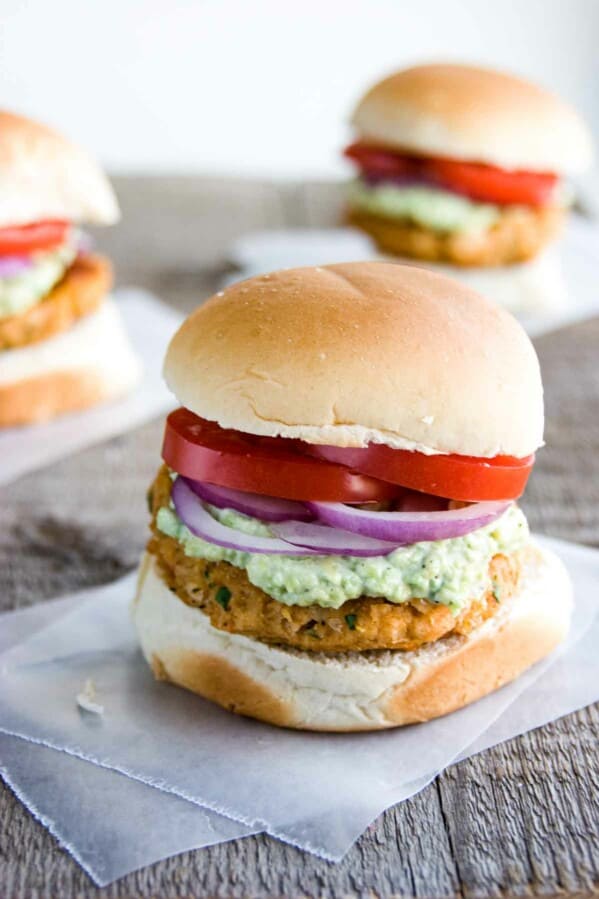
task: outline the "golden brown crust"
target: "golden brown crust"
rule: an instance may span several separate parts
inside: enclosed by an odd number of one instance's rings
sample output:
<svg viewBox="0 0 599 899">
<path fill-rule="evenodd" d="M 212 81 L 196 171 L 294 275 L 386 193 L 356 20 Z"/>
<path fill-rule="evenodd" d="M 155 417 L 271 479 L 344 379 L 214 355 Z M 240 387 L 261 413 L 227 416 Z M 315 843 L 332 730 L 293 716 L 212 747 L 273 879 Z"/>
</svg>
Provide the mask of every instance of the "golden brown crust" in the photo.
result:
<svg viewBox="0 0 599 899">
<path fill-rule="evenodd" d="M 43 422 L 63 414 L 76 411 L 96 405 L 106 399 L 106 387 L 99 374 L 90 369 L 48 373 L 12 384 L 0 386 L 0 427 L 10 427 Z"/>
<path fill-rule="evenodd" d="M 276 694 L 254 680 L 222 657 L 190 651 L 172 650 L 152 657 L 151 664 L 152 670 L 157 680 L 163 680 L 188 689 L 234 713 L 250 717 L 283 727 L 294 726 L 291 710 Z"/>
<path fill-rule="evenodd" d="M 153 535 L 147 550 L 158 560 L 162 578 L 183 602 L 200 610 L 209 617 L 211 624 L 219 630 L 245 635 L 267 643 L 283 645 L 305 650 L 331 653 L 382 649 L 413 650 L 451 634 L 466 635 L 494 615 L 500 607 L 496 595 L 506 602 L 516 589 L 521 565 L 519 556 L 494 556 L 490 565 L 491 586 L 482 597 L 475 597 L 457 617 L 445 606 L 420 599 L 395 605 L 382 598 L 364 597 L 346 602 L 337 610 L 314 605 L 306 607 L 288 606 L 272 598 L 249 581 L 245 572 L 225 562 L 211 562 L 186 556 L 179 542 L 159 532 L 154 521 L 157 510 L 169 502 L 171 483 L 167 470 L 163 466 L 151 490 L 154 518 L 152 523 Z"/>
<path fill-rule="evenodd" d="M 95 311 L 99 306 L 112 285 L 112 266 L 107 258 L 97 255 L 79 256 L 46 297 L 22 314 L 0 318 L 0 351 L 20 347 L 45 340 L 69 329 L 78 319 Z"/>
<path fill-rule="evenodd" d="M 375 242 L 381 251 L 395 255 L 433 262 L 445 262 L 466 267 L 506 265 L 525 261 L 534 257 L 561 231 L 567 213 L 563 207 L 508 207 L 503 211 L 499 220 L 490 228 L 474 232 L 441 232 L 419 226 L 406 220 L 402 221 L 352 210 L 348 212 L 348 223 L 366 232 Z"/>
</svg>

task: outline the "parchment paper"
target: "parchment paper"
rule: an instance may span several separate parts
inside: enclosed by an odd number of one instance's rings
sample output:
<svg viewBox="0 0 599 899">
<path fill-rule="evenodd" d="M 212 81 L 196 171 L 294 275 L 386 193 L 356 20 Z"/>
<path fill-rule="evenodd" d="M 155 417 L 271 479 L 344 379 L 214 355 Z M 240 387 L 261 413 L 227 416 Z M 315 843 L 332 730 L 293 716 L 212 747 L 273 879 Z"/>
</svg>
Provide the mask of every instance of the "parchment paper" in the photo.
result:
<svg viewBox="0 0 599 899">
<path fill-rule="evenodd" d="M 544 661 L 514 683 L 470 707 L 437 721 L 394 731 L 363 735 L 319 735 L 283 731 L 231 715 L 189 694 L 153 681 L 129 628 L 126 608 L 134 587 L 131 576 L 101 590 L 85 606 L 8 653 L 0 661 L 0 729 L 87 758 L 185 798 L 330 859 L 340 859 L 366 826 L 385 808 L 411 795 L 472 746 L 485 746 L 484 734 L 519 696 L 518 713 L 512 728 L 507 723 L 495 732 L 501 740 L 521 731 L 523 721 L 535 726 L 547 719 L 532 685 L 543 679 L 556 657 Z M 599 663 L 578 650 L 576 643 L 590 627 L 596 611 L 599 582 L 599 552 L 551 540 L 568 567 L 574 581 L 577 600 L 572 632 L 566 648 L 572 679 L 554 685 L 560 696 L 551 713 L 563 714 L 580 706 L 580 691 L 570 689 L 580 654 L 580 675 L 596 685 L 585 690 L 584 702 L 599 698 Z M 106 711 L 102 718 L 81 714 L 74 699 L 87 678 L 93 678 Z M 589 664 L 595 664 L 594 677 L 589 677 Z"/>
<path fill-rule="evenodd" d="M 172 855 L 247 835 L 251 830 L 243 825 L 186 801 L 175 795 L 162 792 L 118 773 L 56 750 L 43 747 L 16 737 L 0 734 L 0 774 L 39 821 L 44 824 L 87 872 L 98 885 L 104 886 L 130 872 Z M 71 611 L 83 599 L 74 598 L 47 602 L 25 610 L 0 615 L 0 653 Z"/>
</svg>

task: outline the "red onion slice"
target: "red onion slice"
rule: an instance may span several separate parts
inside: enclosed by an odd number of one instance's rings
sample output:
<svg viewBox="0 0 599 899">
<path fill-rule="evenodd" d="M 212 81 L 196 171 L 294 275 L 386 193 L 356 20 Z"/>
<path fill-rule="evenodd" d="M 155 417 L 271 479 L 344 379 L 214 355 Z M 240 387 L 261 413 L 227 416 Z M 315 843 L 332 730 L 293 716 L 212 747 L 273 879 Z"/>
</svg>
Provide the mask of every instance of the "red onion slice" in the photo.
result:
<svg viewBox="0 0 599 899">
<path fill-rule="evenodd" d="M 279 522 L 291 520 L 304 521 L 311 521 L 313 516 L 303 503 L 290 500 L 281 499 L 214 485 L 202 481 L 185 478 L 186 482 L 193 492 L 203 500 L 219 508 L 229 508 L 241 513 L 269 522 Z"/>
<path fill-rule="evenodd" d="M 0 256 L 0 278 L 8 278 L 16 276 L 31 268 L 33 264 L 31 257 L 25 256 Z"/>
<path fill-rule="evenodd" d="M 310 549 L 299 549 L 280 539 L 248 535 L 220 523 L 209 514 L 184 478 L 178 477 L 172 486 L 171 497 L 178 516 L 192 534 L 218 546 L 243 552 L 293 556 L 302 556 L 315 555 Z"/>
<path fill-rule="evenodd" d="M 494 521 L 509 507 L 510 502 L 480 502 L 458 509 L 443 511 L 411 512 L 390 512 L 370 511 L 354 508 L 341 503 L 309 502 L 307 506 L 319 520 L 333 528 L 338 528 L 371 538 L 389 541 L 404 545 L 425 541 L 431 541 L 461 537 Z"/>
<path fill-rule="evenodd" d="M 357 557 L 385 556 L 398 548 L 398 541 L 390 542 L 379 540 L 342 530 L 322 524 L 290 521 L 273 525 L 273 531 L 282 539 L 297 546 L 307 548 L 325 555 L 343 555 Z"/>
</svg>

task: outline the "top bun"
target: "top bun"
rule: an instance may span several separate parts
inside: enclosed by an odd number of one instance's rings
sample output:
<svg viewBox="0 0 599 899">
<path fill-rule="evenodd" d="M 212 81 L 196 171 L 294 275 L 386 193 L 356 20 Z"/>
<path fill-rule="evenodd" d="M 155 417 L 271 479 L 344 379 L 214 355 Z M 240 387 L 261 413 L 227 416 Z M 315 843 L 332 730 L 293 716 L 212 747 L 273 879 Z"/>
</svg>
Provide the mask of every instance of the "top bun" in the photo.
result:
<svg viewBox="0 0 599 899">
<path fill-rule="evenodd" d="M 74 222 L 88 222 L 94 224 L 112 224 L 120 218 L 117 200 L 109 182 L 94 160 L 81 149 L 47 127 L 24 117 L 0 110 L 0 227 L 26 224 L 47 219 L 62 219 Z"/>
<path fill-rule="evenodd" d="M 504 168 L 575 175 L 589 167 L 592 159 L 592 143 L 589 131 L 574 109 L 554 95 L 531 83 L 501 72 L 460 65 L 438 64 L 413 67 L 396 73 L 376 84 L 360 101 L 352 117 L 352 123 L 361 138 L 400 150 L 490 164 Z"/>
<path fill-rule="evenodd" d="M 182 325 L 170 343 L 165 362 L 165 380 L 182 405 L 203 417 L 245 432 L 302 439 L 311 443 L 359 447 L 373 442 L 431 453 L 454 453 L 486 457 L 502 454 L 525 457 L 542 444 L 543 400 L 538 360 L 527 335 L 510 314 L 453 280 L 415 267 L 388 263 L 353 263 L 279 271 L 234 284 L 197 309 Z"/>
</svg>

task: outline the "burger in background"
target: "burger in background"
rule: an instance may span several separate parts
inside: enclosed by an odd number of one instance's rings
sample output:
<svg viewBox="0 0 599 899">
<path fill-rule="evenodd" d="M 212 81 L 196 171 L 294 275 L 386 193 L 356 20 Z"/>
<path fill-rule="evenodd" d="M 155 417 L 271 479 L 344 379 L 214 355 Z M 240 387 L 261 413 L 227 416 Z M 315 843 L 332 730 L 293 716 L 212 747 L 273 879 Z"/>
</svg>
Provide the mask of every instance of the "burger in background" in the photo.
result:
<svg viewBox="0 0 599 899">
<path fill-rule="evenodd" d="M 535 545 L 516 500 L 523 492 L 543 436 L 543 397 L 538 361 L 527 335 L 509 314 L 454 281 L 417 268 L 385 263 L 355 263 L 275 272 L 235 284 L 208 301 L 186 320 L 171 342 L 165 362 L 165 379 L 182 406 L 167 418 L 160 470 L 149 492 L 152 534 L 140 571 L 133 616 L 144 653 L 157 678 L 183 686 L 235 712 L 280 725 L 313 730 L 375 730 L 431 719 L 466 705 L 507 683 L 548 653 L 566 636 L 572 593 L 560 560 Z"/>
<path fill-rule="evenodd" d="M 125 394 L 140 380 L 140 364 L 130 347 L 114 302 L 107 295 L 113 282 L 108 259 L 89 251 L 89 239 L 76 228 L 80 222 L 109 226 L 120 218 L 116 198 L 104 174 L 87 154 L 47 127 L 9 112 L 0 112 L 0 428 L 45 421 L 61 414 L 89 407 Z"/>
<path fill-rule="evenodd" d="M 356 139 L 344 153 L 359 169 L 358 177 L 348 186 L 348 222 L 366 232 L 383 254 L 433 264 L 458 277 L 505 305 L 517 307 L 561 305 L 565 298 L 556 281 L 560 280 L 559 267 L 546 249 L 563 228 L 573 193 L 566 179 L 588 169 L 593 155 L 590 134 L 576 112 L 560 99 L 537 86 L 504 73 L 462 65 L 421 65 L 398 72 L 373 86 L 359 102 L 352 116 Z"/>
</svg>

